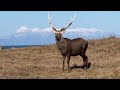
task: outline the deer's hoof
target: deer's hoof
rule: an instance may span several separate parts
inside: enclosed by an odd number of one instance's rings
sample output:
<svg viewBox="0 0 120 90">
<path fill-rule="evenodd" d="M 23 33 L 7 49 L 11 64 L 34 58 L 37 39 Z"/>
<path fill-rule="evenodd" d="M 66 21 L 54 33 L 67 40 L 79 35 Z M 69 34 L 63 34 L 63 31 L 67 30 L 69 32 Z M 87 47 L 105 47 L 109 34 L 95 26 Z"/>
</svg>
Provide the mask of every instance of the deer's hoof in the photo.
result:
<svg viewBox="0 0 120 90">
<path fill-rule="evenodd" d="M 68 72 L 71 72 L 72 69 L 70 68 L 68 68 Z"/>
<path fill-rule="evenodd" d="M 65 71 L 63 67 L 62 69 L 63 73 Z"/>
</svg>

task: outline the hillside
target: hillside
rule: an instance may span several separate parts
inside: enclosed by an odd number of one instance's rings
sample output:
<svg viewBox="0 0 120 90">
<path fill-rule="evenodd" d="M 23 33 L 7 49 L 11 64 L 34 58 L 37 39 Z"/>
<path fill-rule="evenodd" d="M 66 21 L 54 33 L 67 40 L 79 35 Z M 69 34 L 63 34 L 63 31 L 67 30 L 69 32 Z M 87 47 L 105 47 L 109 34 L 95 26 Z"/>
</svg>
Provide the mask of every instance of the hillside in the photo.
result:
<svg viewBox="0 0 120 90">
<path fill-rule="evenodd" d="M 11 49 L 6 49 L 0 50 L 0 79 L 20 79 L 29 79 L 27 78 L 34 79 L 116 79 L 120 79 L 120 39 L 115 37 L 111 37 L 109 38 L 105 38 L 97 40 L 89 40 L 89 45 L 86 54 L 89 58 L 90 63 L 91 61 L 91 66 L 88 70 L 84 70 L 80 68 L 74 68 L 70 73 L 62 71 L 62 59 L 60 54 L 56 46 L 57 45 L 40 46 L 36 47 L 18 48 L 20 49 L 15 48 Z M 83 62 L 81 56 L 71 57 L 70 65 L 71 67 L 75 65 L 79 66 L 82 65 Z"/>
</svg>

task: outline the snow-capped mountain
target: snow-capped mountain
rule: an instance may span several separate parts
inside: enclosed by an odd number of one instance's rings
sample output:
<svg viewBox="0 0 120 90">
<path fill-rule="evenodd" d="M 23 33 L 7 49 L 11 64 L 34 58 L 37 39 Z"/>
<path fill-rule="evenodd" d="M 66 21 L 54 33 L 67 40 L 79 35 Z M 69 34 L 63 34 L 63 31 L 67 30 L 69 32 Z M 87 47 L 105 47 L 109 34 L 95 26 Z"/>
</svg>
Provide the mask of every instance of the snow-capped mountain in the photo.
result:
<svg viewBox="0 0 120 90">
<path fill-rule="evenodd" d="M 51 44 L 55 43 L 55 39 L 54 34 L 51 29 L 51 28 L 40 29 L 38 28 L 34 28 L 32 29 L 24 26 L 18 29 L 14 34 L 7 37 L 3 39 L 0 39 L 0 45 L 44 45 Z M 64 37 L 72 39 L 80 37 L 83 38 L 87 39 L 100 38 L 107 37 L 112 35 L 116 36 L 120 36 L 120 35 L 113 33 L 105 32 L 101 30 L 94 28 L 77 28 L 75 29 L 67 29 L 65 33 L 63 35 Z"/>
</svg>

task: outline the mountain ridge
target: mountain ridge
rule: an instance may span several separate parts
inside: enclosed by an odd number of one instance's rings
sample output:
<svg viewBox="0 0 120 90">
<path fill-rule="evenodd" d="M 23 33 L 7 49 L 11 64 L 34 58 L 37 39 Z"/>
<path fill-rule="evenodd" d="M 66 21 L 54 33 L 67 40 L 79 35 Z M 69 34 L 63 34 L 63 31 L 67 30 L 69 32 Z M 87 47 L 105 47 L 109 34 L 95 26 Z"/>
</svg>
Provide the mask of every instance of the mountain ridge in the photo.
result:
<svg viewBox="0 0 120 90">
<path fill-rule="evenodd" d="M 31 29 L 24 26 L 20 28 L 16 31 L 17 32 L 5 38 L 1 38 L 0 41 L 0 45 L 46 45 L 55 43 L 55 38 L 54 34 L 51 29 L 52 28 L 47 28 L 43 29 L 35 28 Z M 101 30 L 94 28 L 77 28 L 75 29 L 70 29 L 66 30 L 66 31 L 63 35 L 63 37 L 71 39 L 77 38 L 81 37 L 79 38 L 90 39 L 96 39 L 112 36 L 117 36 L 119 37 L 120 35 L 115 33 L 107 32 L 105 32 Z"/>
</svg>

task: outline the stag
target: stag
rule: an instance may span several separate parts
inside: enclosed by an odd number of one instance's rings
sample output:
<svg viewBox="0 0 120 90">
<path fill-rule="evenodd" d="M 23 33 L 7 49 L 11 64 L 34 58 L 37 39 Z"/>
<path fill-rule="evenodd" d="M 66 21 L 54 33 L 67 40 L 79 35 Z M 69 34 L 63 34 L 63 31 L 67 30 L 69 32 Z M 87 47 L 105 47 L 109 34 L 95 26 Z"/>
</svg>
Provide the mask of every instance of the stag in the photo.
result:
<svg viewBox="0 0 120 90">
<path fill-rule="evenodd" d="M 76 16 L 76 12 L 73 18 L 71 20 L 69 24 L 62 28 L 63 29 L 58 30 L 54 27 L 51 21 L 51 18 L 48 12 L 48 20 L 52 29 L 53 33 L 54 31 L 56 42 L 56 44 L 62 56 L 63 60 L 63 65 L 62 69 L 64 72 L 64 67 L 66 56 L 67 58 L 67 68 L 69 72 L 71 70 L 69 64 L 71 56 L 75 56 L 80 55 L 83 59 L 83 65 L 84 69 L 88 69 L 88 58 L 85 53 L 86 53 L 86 51 L 88 46 L 88 42 L 82 38 L 77 38 L 70 40 L 72 39 L 64 38 L 62 35 L 66 30 L 73 22 Z"/>
</svg>

